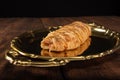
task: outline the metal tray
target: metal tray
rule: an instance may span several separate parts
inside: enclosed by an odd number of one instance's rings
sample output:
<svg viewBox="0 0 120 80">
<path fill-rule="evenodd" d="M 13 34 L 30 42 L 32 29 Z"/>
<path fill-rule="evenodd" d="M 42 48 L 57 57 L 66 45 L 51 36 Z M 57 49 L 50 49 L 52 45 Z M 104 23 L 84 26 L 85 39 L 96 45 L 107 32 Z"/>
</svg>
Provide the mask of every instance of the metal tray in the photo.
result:
<svg viewBox="0 0 120 80">
<path fill-rule="evenodd" d="M 82 60 L 89 60 L 95 58 L 102 57 L 106 55 L 108 55 L 114 52 L 120 48 L 120 35 L 119 33 L 112 30 L 108 29 L 103 26 L 99 26 L 94 23 L 90 23 L 89 25 L 90 25 L 92 29 L 91 44 L 88 49 L 81 54 L 81 55 L 70 57 L 57 57 L 41 56 L 40 51 L 41 53 L 40 42 L 49 32 L 57 29 L 62 26 L 52 27 L 51 26 L 48 30 L 44 31 L 38 30 L 26 32 L 14 38 L 11 42 L 11 50 L 10 50 L 5 54 L 5 58 L 11 63 L 15 65 L 24 66 L 30 66 L 41 67 L 45 67 L 58 66 L 65 65 L 71 61 Z"/>
</svg>

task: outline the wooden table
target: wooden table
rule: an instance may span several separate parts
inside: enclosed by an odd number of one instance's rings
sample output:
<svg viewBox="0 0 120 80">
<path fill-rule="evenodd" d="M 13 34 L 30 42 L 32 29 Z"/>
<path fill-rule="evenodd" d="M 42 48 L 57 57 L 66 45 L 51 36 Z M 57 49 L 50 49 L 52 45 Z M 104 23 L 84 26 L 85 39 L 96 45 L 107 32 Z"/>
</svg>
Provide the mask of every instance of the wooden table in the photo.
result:
<svg viewBox="0 0 120 80">
<path fill-rule="evenodd" d="M 5 59 L 5 55 L 6 51 L 10 49 L 10 41 L 16 36 L 20 35 L 20 34 L 25 32 L 28 31 L 39 29 L 43 30 L 48 28 L 48 26 L 55 26 L 64 25 L 74 21 L 79 20 L 85 22 L 94 22 L 100 25 L 104 25 L 105 27 L 109 28 L 118 32 L 120 32 L 120 17 L 116 16 L 84 16 L 82 17 L 56 17 L 38 18 L 0 18 L 0 80 L 38 80 L 36 79 L 42 80 L 40 79 L 49 80 L 95 80 L 93 79 L 98 80 L 120 80 L 120 50 L 117 51 L 110 55 L 108 55 L 104 57 L 90 60 L 84 61 L 79 61 L 71 62 L 64 66 L 56 67 L 43 68 L 39 67 L 26 67 L 16 66 L 11 64 L 6 60 Z"/>
</svg>

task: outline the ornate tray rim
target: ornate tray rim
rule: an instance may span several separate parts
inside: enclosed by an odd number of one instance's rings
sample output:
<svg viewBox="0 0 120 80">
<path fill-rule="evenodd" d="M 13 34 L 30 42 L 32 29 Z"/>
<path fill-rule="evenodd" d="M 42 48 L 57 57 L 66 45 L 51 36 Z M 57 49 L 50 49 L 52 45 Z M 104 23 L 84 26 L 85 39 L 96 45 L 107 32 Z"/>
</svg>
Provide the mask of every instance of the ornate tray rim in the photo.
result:
<svg viewBox="0 0 120 80">
<path fill-rule="evenodd" d="M 117 41 L 114 47 L 115 48 L 113 48 L 109 50 L 105 50 L 107 51 L 103 52 L 93 55 L 82 56 L 70 57 L 49 57 L 41 56 L 33 54 L 26 53 L 21 51 L 15 47 L 14 42 L 15 44 L 15 40 L 19 37 L 16 37 L 12 40 L 10 45 L 12 49 L 13 50 L 9 50 L 6 55 L 6 59 L 10 61 L 11 59 L 11 62 L 14 61 L 12 57 L 10 60 L 10 56 L 9 58 L 8 54 L 12 54 L 12 56 L 13 56 L 17 55 L 14 53 L 16 53 L 25 57 L 36 58 L 41 59 L 48 60 L 48 62 L 52 62 L 51 61 L 54 63 L 57 65 L 56 66 L 64 65 L 69 62 L 71 61 L 82 60 L 87 60 L 95 58 L 102 57 L 106 55 L 110 54 L 114 52 L 120 48 L 120 33 L 114 31 L 106 28 L 103 26 L 99 26 L 94 23 L 89 23 L 89 24 L 91 27 L 93 31 L 97 30 L 101 33 L 99 34 L 97 34 L 97 36 L 103 37 L 100 35 L 104 33 L 106 36 L 109 34 L 108 38 L 109 37 L 116 37 Z M 49 27 L 50 31 L 54 29 L 60 28 L 58 27 Z M 29 32 L 34 35 L 33 32 L 34 31 Z M 56 64 L 56 62 L 56 61 L 60 63 L 58 63 Z M 96 36 L 96 34 L 94 35 L 95 36 Z M 51 66 L 53 66 L 52 64 Z"/>
</svg>

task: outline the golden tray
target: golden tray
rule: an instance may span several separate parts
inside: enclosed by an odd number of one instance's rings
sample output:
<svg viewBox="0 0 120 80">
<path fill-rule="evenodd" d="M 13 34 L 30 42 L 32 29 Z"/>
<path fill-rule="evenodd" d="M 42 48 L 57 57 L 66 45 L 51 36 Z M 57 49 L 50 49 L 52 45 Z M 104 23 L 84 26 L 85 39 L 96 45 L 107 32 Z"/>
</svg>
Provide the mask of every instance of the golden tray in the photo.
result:
<svg viewBox="0 0 120 80">
<path fill-rule="evenodd" d="M 92 29 L 92 33 L 91 40 L 92 40 L 91 44 L 87 50 L 80 55 L 73 57 L 55 57 L 41 56 L 40 53 L 41 49 L 40 46 L 40 42 L 49 32 L 57 29 L 62 26 L 53 27 L 49 27 L 49 29 L 45 31 L 38 30 L 26 32 L 14 38 L 11 42 L 10 47 L 11 45 L 11 50 L 10 50 L 5 54 L 5 58 L 11 63 L 15 65 L 22 66 L 26 66 L 43 67 L 47 67 L 58 66 L 65 65 L 71 61 L 88 60 L 96 58 L 106 56 L 104 55 L 108 55 L 114 52 L 120 48 L 120 33 L 117 32 L 106 28 L 103 26 L 99 26 L 94 23 L 89 23 Z"/>
</svg>

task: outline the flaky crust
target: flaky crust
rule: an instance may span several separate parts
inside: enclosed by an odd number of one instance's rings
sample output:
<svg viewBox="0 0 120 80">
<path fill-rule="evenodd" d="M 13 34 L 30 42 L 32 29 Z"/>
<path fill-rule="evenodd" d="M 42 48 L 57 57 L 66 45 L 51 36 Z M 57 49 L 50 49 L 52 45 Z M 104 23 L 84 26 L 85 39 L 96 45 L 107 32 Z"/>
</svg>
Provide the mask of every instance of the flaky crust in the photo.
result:
<svg viewBox="0 0 120 80">
<path fill-rule="evenodd" d="M 41 42 L 41 48 L 46 49 L 48 49 L 50 51 L 59 51 L 70 50 L 75 49 L 79 47 L 80 47 L 80 45 L 84 43 L 89 37 L 90 35 L 91 37 L 91 28 L 89 27 L 90 26 L 84 23 L 79 21 L 76 21 L 70 24 L 66 25 L 65 25 L 59 29 L 55 31 L 49 33 Z"/>
</svg>

